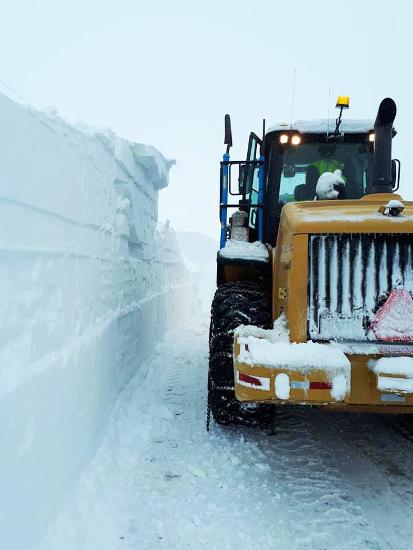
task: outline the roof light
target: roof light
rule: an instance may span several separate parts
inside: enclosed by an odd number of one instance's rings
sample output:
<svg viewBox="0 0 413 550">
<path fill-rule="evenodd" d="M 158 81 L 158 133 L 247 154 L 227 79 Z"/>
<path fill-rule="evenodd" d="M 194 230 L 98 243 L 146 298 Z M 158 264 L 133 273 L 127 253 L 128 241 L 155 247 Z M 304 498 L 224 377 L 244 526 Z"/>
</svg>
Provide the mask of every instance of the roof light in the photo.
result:
<svg viewBox="0 0 413 550">
<path fill-rule="evenodd" d="M 374 142 L 375 140 L 375 136 L 374 132 L 373 132 L 369 134 L 369 140 L 370 142 Z"/>
<path fill-rule="evenodd" d="M 286 134 L 282 134 L 280 137 L 280 143 L 283 144 L 289 143 L 288 142 L 289 136 Z"/>
<path fill-rule="evenodd" d="M 301 137 L 297 135 L 293 135 L 291 141 L 292 145 L 299 145 L 301 142 Z"/>
</svg>

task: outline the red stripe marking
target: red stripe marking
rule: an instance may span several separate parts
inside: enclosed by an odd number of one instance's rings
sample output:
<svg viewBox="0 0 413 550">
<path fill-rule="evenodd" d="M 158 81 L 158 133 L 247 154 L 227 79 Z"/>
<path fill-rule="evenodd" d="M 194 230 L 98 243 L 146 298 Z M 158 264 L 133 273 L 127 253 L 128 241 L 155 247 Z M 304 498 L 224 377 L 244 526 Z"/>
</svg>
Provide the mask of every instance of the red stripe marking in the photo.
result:
<svg viewBox="0 0 413 550">
<path fill-rule="evenodd" d="M 258 386 L 262 386 L 261 381 L 258 379 L 252 376 L 248 375 L 244 373 L 239 372 L 239 380 L 244 382 L 252 384 Z"/>
<path fill-rule="evenodd" d="M 314 381 L 310 381 L 310 389 L 319 390 L 332 389 L 332 384 L 329 382 Z"/>
</svg>

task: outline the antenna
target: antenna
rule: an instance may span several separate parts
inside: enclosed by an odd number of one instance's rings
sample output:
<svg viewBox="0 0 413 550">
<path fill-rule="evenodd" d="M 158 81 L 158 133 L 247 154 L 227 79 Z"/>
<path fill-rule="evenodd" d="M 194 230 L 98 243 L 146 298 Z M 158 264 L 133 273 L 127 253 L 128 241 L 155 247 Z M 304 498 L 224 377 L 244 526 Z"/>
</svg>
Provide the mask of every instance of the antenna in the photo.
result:
<svg viewBox="0 0 413 550">
<path fill-rule="evenodd" d="M 292 88 L 291 106 L 290 125 L 290 131 L 292 128 L 293 122 L 293 118 L 294 100 L 295 93 L 296 79 L 296 69 L 294 69 L 293 83 Z"/>
</svg>

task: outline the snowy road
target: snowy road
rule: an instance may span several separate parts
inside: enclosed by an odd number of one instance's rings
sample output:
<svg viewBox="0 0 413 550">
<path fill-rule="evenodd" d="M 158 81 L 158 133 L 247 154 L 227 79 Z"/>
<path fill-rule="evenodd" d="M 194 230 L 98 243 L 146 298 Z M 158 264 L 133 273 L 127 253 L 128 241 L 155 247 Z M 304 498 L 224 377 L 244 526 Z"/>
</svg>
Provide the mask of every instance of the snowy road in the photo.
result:
<svg viewBox="0 0 413 550">
<path fill-rule="evenodd" d="M 262 431 L 244 428 L 222 428 L 213 424 L 210 434 L 205 431 L 205 417 L 208 321 L 203 321 L 181 334 L 171 332 L 154 357 L 124 391 L 115 407 L 99 451 L 70 495 L 59 517 L 50 530 L 44 548 L 64 550 L 169 549 L 273 549 L 412 549 L 413 542 L 413 443 L 396 430 L 389 418 L 364 415 L 329 414 L 310 410 L 297 410 L 280 413 L 276 436 L 270 436 Z"/>
</svg>

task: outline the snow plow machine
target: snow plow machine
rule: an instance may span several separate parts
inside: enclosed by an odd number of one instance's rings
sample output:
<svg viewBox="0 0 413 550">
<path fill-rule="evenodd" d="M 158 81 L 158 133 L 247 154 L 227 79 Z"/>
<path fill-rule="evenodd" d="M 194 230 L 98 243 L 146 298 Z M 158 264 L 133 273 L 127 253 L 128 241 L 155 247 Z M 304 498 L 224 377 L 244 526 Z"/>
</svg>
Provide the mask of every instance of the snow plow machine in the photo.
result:
<svg viewBox="0 0 413 550">
<path fill-rule="evenodd" d="M 349 105 L 349 97 L 338 98 L 339 115 L 331 127 L 327 119 L 276 125 L 266 132 L 264 120 L 262 138 L 251 132 L 245 161 L 230 160 L 232 141 L 230 116 L 225 117 L 225 151 L 220 172 L 220 212 L 221 232 L 220 249 L 217 255 L 217 288 L 211 309 L 210 350 L 208 381 L 208 427 L 210 414 L 218 424 L 240 423 L 258 425 L 278 405 L 307 405 L 332 410 L 366 412 L 413 413 L 413 203 L 404 201 L 397 193 L 400 179 L 400 162 L 392 157 L 392 140 L 396 133 L 393 124 L 396 114 L 396 104 L 390 97 L 382 100 L 375 120 L 348 120 L 341 115 Z"/>
</svg>

